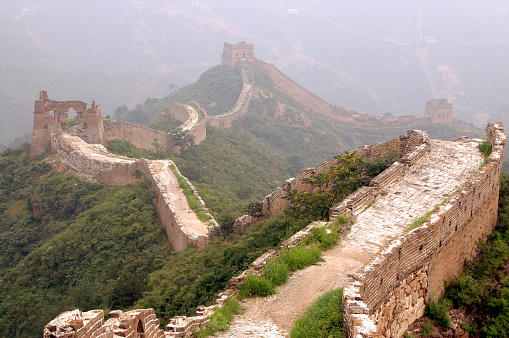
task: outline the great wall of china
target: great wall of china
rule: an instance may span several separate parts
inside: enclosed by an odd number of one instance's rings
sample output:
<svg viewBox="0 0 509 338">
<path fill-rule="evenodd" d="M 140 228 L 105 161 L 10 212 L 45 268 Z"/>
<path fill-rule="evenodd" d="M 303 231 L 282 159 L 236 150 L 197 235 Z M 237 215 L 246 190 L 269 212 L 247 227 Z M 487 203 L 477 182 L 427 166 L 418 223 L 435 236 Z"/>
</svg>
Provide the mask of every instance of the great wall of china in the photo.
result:
<svg viewBox="0 0 509 338">
<path fill-rule="evenodd" d="M 443 293 L 445 281 L 454 277 L 462 268 L 465 260 L 476 255 L 478 240 L 494 229 L 497 218 L 499 179 L 501 173 L 506 137 L 502 123 L 487 125 L 486 138 L 494 149 L 485 162 L 477 147 L 479 140 L 460 139 L 453 141 L 430 140 L 425 132 L 410 129 L 407 134 L 389 141 L 356 149 L 357 154 L 376 158 L 390 152 L 399 152 L 403 157 L 370 182 L 369 187 L 362 188 L 331 209 L 329 223 L 312 223 L 281 245 L 281 249 L 294 245 L 307 236 L 317 225 L 333 223 L 339 215 L 349 215 L 356 220 L 334 251 L 330 261 L 343 260 L 350 263 L 335 270 L 334 281 L 316 277 L 323 266 L 311 267 L 308 273 L 315 276 L 315 282 L 305 288 L 314 300 L 331 285 L 345 288 L 343 303 L 345 325 L 349 337 L 400 337 L 412 322 L 423 315 L 424 307 L 430 297 Z M 187 204 L 186 198 L 179 190 L 176 175 L 181 175 L 171 161 L 136 160 L 108 153 L 104 145 L 107 139 L 127 138 L 140 147 L 154 149 L 155 139 L 161 148 L 178 151 L 170 135 L 128 122 L 102 120 L 100 109 L 93 101 L 91 109 L 81 101 L 49 101 L 46 92 L 41 92 L 40 99 L 35 102 L 33 139 L 31 156 L 35 157 L 51 150 L 56 151 L 62 162 L 81 175 L 109 185 L 121 185 L 136 181 L 136 170 L 151 179 L 156 196 L 154 203 L 174 250 L 182 250 L 190 244 L 198 248 L 207 245 L 209 228 L 217 225 L 213 219 L 206 224 L 198 220 Z M 117 337 L 192 337 L 196 328 L 205 326 L 214 310 L 219 307 L 229 298 L 235 297 L 245 275 L 253 271 L 260 271 L 269 259 L 279 254 L 279 249 L 264 254 L 239 276 L 230 279 L 230 288 L 217 296 L 215 304 L 209 307 L 199 306 L 195 317 L 178 316 L 171 319 L 164 331 L 159 329 L 160 324 L 152 309 L 110 312 L 105 322 L 103 310 L 83 312 L 76 310 L 63 313 L 44 327 L 44 337 L 110 338 Z M 315 168 L 308 169 L 266 197 L 262 203 L 264 214 L 281 212 L 288 202 L 284 197 L 287 188 L 306 191 L 311 188 L 302 182 L 303 178 L 326 171 L 337 161 L 334 157 Z M 272 315 L 282 308 L 277 301 L 268 300 L 254 312 L 259 303 L 248 301 L 245 317 L 254 328 L 268 321 L 283 333 L 289 326 Z M 198 104 L 173 106 L 170 116 L 181 120 L 199 143 L 205 138 L 206 112 L 200 117 Z M 255 90 L 251 69 L 241 60 L 244 88 L 234 109 L 220 117 L 232 121 L 245 112 Z M 424 225 L 405 233 L 414 219 L 432 210 Z M 77 111 L 76 125 L 68 126 L 66 122 L 69 107 Z M 252 221 L 247 215 L 237 221 L 236 227 L 241 229 Z M 229 127 L 232 123 L 221 120 L 214 125 Z M 304 309 L 292 309 L 294 318 Z M 233 324 L 232 331 L 240 323 L 237 319 Z M 353 117 L 345 111 L 344 118 Z"/>
</svg>

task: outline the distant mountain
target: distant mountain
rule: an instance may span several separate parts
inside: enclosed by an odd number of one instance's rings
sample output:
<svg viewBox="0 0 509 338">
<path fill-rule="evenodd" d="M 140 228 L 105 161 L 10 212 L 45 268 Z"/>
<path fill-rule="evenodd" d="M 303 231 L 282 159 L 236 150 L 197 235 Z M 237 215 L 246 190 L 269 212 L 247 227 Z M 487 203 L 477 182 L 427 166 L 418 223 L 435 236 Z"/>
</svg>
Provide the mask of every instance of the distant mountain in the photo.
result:
<svg viewBox="0 0 509 338">
<path fill-rule="evenodd" d="M 488 3 L 453 0 L 445 4 L 436 2 L 392 0 L 381 2 L 306 2 L 261 0 L 241 3 L 227 0 L 221 2 L 144 0 L 132 1 L 87 1 L 23 0 L 4 4 L 0 16 L 0 44 L 9 47 L 0 49 L 0 116 L 4 122 L 0 127 L 0 144 L 31 130 L 31 107 L 40 89 L 48 89 L 55 99 L 97 100 L 106 114 L 112 114 L 115 107 L 124 104 L 132 107 L 150 97 L 161 97 L 169 93 L 168 86 L 172 82 L 180 86 L 195 81 L 202 72 L 220 62 L 223 42 L 247 41 L 255 44 L 256 57 L 275 65 L 297 82 L 334 105 L 361 112 L 380 115 L 387 112 L 397 115 L 409 114 L 422 115 L 425 101 L 439 96 L 454 101 L 456 116 L 482 127 L 488 119 L 506 119 L 507 94 L 509 90 L 509 66 L 505 61 L 509 56 L 508 36 L 509 3 L 502 0 L 493 0 Z"/>
</svg>

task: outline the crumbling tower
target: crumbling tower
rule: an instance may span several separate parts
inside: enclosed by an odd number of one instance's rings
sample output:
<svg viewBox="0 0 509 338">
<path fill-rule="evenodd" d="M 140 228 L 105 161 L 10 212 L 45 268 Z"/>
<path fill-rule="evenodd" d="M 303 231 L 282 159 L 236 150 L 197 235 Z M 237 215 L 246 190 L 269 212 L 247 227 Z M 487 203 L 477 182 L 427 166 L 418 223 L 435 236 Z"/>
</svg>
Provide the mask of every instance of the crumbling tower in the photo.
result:
<svg viewBox="0 0 509 338">
<path fill-rule="evenodd" d="M 246 44 L 245 41 L 241 41 L 234 45 L 228 43 L 224 43 L 221 65 L 230 67 L 231 68 L 235 67 L 239 64 L 240 60 L 245 59 L 251 61 L 255 61 L 254 54 L 254 49 L 253 44 Z"/>
<path fill-rule="evenodd" d="M 426 104 L 424 116 L 430 118 L 431 123 L 440 123 L 447 124 L 452 123 L 454 118 L 453 115 L 453 105 L 445 99 L 437 99 L 435 100 L 427 101 Z"/>
<path fill-rule="evenodd" d="M 87 103 L 80 101 L 54 101 L 49 99 L 47 91 L 42 90 L 39 99 L 35 101 L 33 131 L 30 157 L 33 158 L 51 150 L 51 140 L 53 134 L 62 133 L 62 123 L 68 121 L 68 114 L 71 107 L 77 114 L 77 120 L 81 121 L 81 127 L 77 132 L 86 142 L 94 144 L 101 144 L 106 146 L 106 141 L 104 135 L 104 130 L 100 107 L 93 102 L 91 108 L 87 110 Z M 53 116 L 50 112 L 53 111 Z"/>
</svg>

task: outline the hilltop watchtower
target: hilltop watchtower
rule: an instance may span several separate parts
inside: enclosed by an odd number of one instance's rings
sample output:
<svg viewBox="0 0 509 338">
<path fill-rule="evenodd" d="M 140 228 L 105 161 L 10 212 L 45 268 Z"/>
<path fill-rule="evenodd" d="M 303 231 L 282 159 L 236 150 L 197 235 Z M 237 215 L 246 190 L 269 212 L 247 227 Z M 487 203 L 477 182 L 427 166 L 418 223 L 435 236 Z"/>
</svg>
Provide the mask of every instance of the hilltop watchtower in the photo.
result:
<svg viewBox="0 0 509 338">
<path fill-rule="evenodd" d="M 437 99 L 435 100 L 427 101 L 425 110 L 424 117 L 429 117 L 432 123 L 442 123 L 447 124 L 453 122 L 453 105 L 445 99 Z"/>
<path fill-rule="evenodd" d="M 221 65 L 226 66 L 232 68 L 238 65 L 240 60 L 245 59 L 250 61 L 254 61 L 254 49 L 253 44 L 246 44 L 245 41 L 241 41 L 234 45 L 228 43 L 224 43 Z"/>
</svg>

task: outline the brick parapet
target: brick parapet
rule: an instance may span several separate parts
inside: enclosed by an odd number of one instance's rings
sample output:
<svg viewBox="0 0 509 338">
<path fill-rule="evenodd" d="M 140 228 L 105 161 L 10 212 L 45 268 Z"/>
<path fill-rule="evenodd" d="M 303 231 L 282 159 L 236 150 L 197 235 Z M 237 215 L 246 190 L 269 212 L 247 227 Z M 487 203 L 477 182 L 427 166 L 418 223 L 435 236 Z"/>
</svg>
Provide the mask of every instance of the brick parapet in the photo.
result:
<svg viewBox="0 0 509 338">
<path fill-rule="evenodd" d="M 429 138 L 426 132 L 418 130 L 408 130 L 406 136 L 400 136 L 385 142 L 380 142 L 370 146 L 363 146 L 353 150 L 357 155 L 366 157 L 375 158 L 383 157 L 391 153 L 399 153 L 405 158 L 413 164 L 429 150 Z M 265 197 L 262 203 L 262 210 L 265 215 L 282 211 L 290 202 L 285 198 L 288 190 L 307 191 L 311 191 L 312 186 L 302 181 L 312 176 L 324 173 L 330 170 L 337 162 L 337 156 L 326 161 L 317 167 L 309 168 L 294 178 L 288 180 L 273 192 Z M 374 190 L 368 190 L 364 189 L 359 194 L 370 199 L 362 199 L 363 203 L 367 201 L 366 205 L 369 204 L 369 200 L 376 197 L 375 190 L 379 189 L 383 188 L 383 184 L 396 180 L 402 172 L 401 165 L 393 164 L 387 174 L 384 170 L 383 177 L 385 180 L 380 179 L 372 181 L 370 185 Z M 339 208 L 343 210 L 338 204 L 331 209 L 332 214 L 339 214 L 332 209 Z M 357 197 L 350 196 L 346 199 L 353 198 L 357 201 Z M 375 195 L 368 197 L 371 192 Z"/>
<path fill-rule="evenodd" d="M 362 270 L 360 274 L 345 289 L 343 303 L 344 318 L 349 337 L 400 337 L 412 322 L 423 314 L 425 304 L 431 295 L 440 295 L 444 292 L 445 281 L 454 278 L 463 268 L 464 260 L 473 258 L 477 252 L 478 240 L 494 229 L 497 217 L 499 184 L 506 138 L 502 123 L 490 124 L 486 127 L 487 138 L 493 150 L 485 165 L 460 187 L 456 191 L 450 198 L 441 205 L 435 206 L 434 213 L 428 217 L 424 224 L 393 241 L 367 265 Z"/>
</svg>

